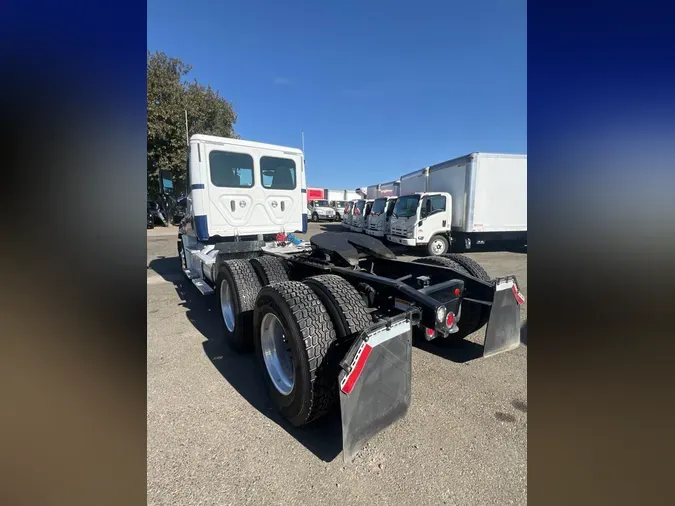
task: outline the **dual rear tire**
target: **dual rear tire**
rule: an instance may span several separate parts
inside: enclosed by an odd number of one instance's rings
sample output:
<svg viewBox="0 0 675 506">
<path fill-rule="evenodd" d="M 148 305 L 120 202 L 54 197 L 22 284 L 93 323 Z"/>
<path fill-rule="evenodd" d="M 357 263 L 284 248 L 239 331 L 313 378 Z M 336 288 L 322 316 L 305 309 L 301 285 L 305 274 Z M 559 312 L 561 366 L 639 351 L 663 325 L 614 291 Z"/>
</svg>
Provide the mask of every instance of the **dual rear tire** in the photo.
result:
<svg viewBox="0 0 675 506">
<path fill-rule="evenodd" d="M 296 426 L 304 425 L 325 415 L 337 400 L 337 380 L 340 361 L 357 335 L 373 323 L 364 301 L 356 289 L 344 279 L 334 275 L 322 275 L 308 278 L 302 282 L 289 280 L 290 268 L 284 260 L 270 256 L 262 256 L 249 261 L 231 260 L 224 262 L 219 275 L 218 294 L 226 341 L 235 351 L 247 351 L 254 347 L 270 397 L 277 408 L 290 423 Z"/>
</svg>

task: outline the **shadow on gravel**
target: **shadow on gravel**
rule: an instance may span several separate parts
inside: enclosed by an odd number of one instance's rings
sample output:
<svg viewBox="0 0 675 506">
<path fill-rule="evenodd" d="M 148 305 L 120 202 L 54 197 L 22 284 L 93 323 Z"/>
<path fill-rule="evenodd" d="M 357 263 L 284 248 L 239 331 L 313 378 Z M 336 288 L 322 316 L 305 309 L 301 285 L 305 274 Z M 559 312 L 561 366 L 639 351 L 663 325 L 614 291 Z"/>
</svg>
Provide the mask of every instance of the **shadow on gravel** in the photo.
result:
<svg viewBox="0 0 675 506">
<path fill-rule="evenodd" d="M 451 361 L 455 363 L 465 363 L 477 359 L 482 358 L 484 346 L 465 340 L 454 342 L 446 342 L 442 346 L 422 339 L 416 339 L 413 344 L 417 348 L 440 357 Z"/>
<path fill-rule="evenodd" d="M 214 366 L 221 374 L 252 406 L 281 427 L 316 456 L 327 463 L 333 460 L 342 452 L 341 425 L 339 409 L 322 419 L 303 428 L 295 428 L 281 416 L 269 399 L 259 366 L 253 353 L 240 354 L 232 351 L 224 341 L 223 336 L 221 318 L 215 295 L 202 296 L 191 282 L 181 274 L 178 257 L 156 259 L 150 262 L 150 268 L 172 283 L 181 300 L 181 304 L 187 309 L 186 316 L 192 324 L 206 339 L 202 344 L 205 353 Z"/>
<path fill-rule="evenodd" d="M 457 363 L 465 363 L 483 357 L 484 346 L 467 340 L 445 343 L 441 346 L 427 341 L 423 339 L 415 339 L 413 343 L 415 347 L 422 350 Z M 527 347 L 527 320 L 521 325 L 520 334 L 520 344 Z"/>
<path fill-rule="evenodd" d="M 325 232 L 334 232 L 349 231 L 344 227 L 342 226 L 341 222 L 326 222 L 324 223 L 320 223 L 320 229 Z"/>
</svg>

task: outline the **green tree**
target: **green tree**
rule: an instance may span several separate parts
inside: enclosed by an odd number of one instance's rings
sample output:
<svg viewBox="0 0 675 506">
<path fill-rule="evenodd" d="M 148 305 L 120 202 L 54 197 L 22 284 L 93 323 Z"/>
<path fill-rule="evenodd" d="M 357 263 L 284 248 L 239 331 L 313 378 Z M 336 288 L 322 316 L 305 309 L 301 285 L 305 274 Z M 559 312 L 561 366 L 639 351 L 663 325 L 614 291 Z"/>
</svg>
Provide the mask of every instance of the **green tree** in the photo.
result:
<svg viewBox="0 0 675 506">
<path fill-rule="evenodd" d="M 158 192 L 158 171 L 164 168 L 172 171 L 174 186 L 178 192 L 185 190 L 187 185 L 186 161 L 187 157 L 187 145 L 185 123 L 185 112 L 187 111 L 189 130 L 189 136 L 197 133 L 238 138 L 233 128 L 237 118 L 231 104 L 210 87 L 199 84 L 196 79 L 189 83 L 185 79 L 192 67 L 176 58 L 172 58 L 161 52 L 148 53 L 147 66 L 147 165 L 148 191 L 152 196 Z"/>
</svg>

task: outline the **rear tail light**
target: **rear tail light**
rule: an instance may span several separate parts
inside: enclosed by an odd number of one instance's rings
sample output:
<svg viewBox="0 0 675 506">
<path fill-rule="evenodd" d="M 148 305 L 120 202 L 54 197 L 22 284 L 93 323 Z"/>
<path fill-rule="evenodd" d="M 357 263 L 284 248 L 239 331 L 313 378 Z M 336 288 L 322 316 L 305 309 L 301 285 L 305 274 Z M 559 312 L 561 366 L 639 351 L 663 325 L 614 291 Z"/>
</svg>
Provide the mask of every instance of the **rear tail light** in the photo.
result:
<svg viewBox="0 0 675 506">
<path fill-rule="evenodd" d="M 435 330 L 430 328 L 426 328 L 425 331 L 427 338 L 433 338 L 435 335 Z"/>
<path fill-rule="evenodd" d="M 446 323 L 447 327 L 452 327 L 452 324 L 453 326 L 455 316 L 454 313 L 450 312 L 449 312 L 446 318 Z"/>
</svg>

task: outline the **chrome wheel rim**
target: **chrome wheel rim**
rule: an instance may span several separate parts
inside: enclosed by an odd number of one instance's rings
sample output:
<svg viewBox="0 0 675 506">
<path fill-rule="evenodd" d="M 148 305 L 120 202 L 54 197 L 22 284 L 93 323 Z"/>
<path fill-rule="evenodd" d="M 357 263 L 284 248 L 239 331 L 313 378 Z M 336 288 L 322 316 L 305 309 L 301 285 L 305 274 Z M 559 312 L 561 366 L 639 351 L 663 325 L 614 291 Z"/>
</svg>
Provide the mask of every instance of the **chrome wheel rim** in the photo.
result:
<svg viewBox="0 0 675 506">
<path fill-rule="evenodd" d="M 229 284 L 226 280 L 222 280 L 220 288 L 220 295 L 221 311 L 224 323 L 230 332 L 234 332 L 235 324 L 235 320 L 234 305 L 232 297 L 232 293 L 230 289 Z"/>
<path fill-rule="evenodd" d="M 288 395 L 292 390 L 294 385 L 295 375 L 292 356 L 289 343 L 282 325 L 277 316 L 270 312 L 263 317 L 260 330 L 261 348 L 264 361 L 268 374 L 275 388 L 283 395 Z"/>
<path fill-rule="evenodd" d="M 440 240 L 434 240 L 432 243 L 432 249 L 435 254 L 440 254 L 443 252 L 444 246 L 442 241 Z"/>
</svg>

